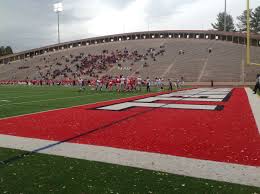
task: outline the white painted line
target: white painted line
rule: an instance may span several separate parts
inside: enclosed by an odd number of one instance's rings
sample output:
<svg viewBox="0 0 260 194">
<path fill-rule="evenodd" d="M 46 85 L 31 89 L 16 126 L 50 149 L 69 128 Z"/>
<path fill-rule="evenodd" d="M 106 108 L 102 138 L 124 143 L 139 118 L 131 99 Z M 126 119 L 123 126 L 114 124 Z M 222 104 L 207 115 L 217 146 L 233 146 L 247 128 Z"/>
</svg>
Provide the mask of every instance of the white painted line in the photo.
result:
<svg viewBox="0 0 260 194">
<path fill-rule="evenodd" d="M 86 97 L 84 96 L 81 95 L 81 96 L 64 97 L 60 98 L 54 98 L 42 100 L 34 101 L 28 101 L 15 103 L 1 104 L 0 106 L 14 105 L 25 104 L 32 103 L 41 102 L 45 102 L 59 100 L 64 99 L 79 98 Z"/>
<path fill-rule="evenodd" d="M 258 128 L 258 130 L 260 135 L 260 98 L 257 94 L 253 94 L 253 90 L 252 89 L 247 87 L 248 88 L 245 88 L 248 98 L 250 106 L 251 106 L 251 109 L 255 119 L 256 124 Z"/>
<path fill-rule="evenodd" d="M 51 95 L 49 96 L 53 95 L 57 95 L 58 94 L 50 93 L 48 94 L 43 94 L 39 95 L 38 93 L 38 95 L 34 95 L 20 96 L 11 97 L 7 96 L 5 98 L 11 99 L 24 98 L 38 97 L 42 96 L 46 96 Z"/>
<path fill-rule="evenodd" d="M 199 94 L 201 95 L 226 95 L 230 92 L 218 91 L 210 91 L 208 92 L 203 92 Z"/>
<path fill-rule="evenodd" d="M 8 100 L 0 100 L 0 102 L 11 102 Z"/>
<path fill-rule="evenodd" d="M 160 100 L 169 101 L 193 101 L 210 102 L 219 102 L 223 101 L 223 98 L 196 98 L 192 96 L 188 96 L 187 98 L 179 98 L 171 97 L 167 98 L 163 97 L 164 98 L 156 97 L 145 98 L 143 99 L 137 100 L 134 102 L 147 102 L 147 103 L 156 101 Z"/>
<path fill-rule="evenodd" d="M 144 97 L 149 95 L 153 95 L 151 94 L 143 94 L 145 95 L 129 96 L 131 97 L 121 98 L 115 99 L 104 101 L 92 103 L 83 104 L 74 106 L 67 107 L 63 108 L 53 109 L 45 111 L 40 111 L 38 112 L 25 114 L 14 116 L 2 118 L 0 118 L 0 120 L 6 120 L 8 119 L 21 117 L 26 116 L 38 114 L 43 113 L 55 111 L 67 109 L 81 107 L 88 105 L 93 105 L 103 103 L 110 102 L 118 100 L 122 100 L 126 99 L 125 100 L 129 99 L 143 96 Z M 155 92 L 154 95 L 156 94 Z"/>
<path fill-rule="evenodd" d="M 194 95 L 190 97 L 192 98 L 203 98 L 204 97 L 210 99 L 223 99 L 227 96 L 228 92 L 227 94 L 221 94 L 207 95 L 202 94 L 198 95 Z M 189 97 L 188 95 L 187 97 Z"/>
<path fill-rule="evenodd" d="M 164 100 L 167 101 L 172 100 L 179 101 L 183 99 L 184 98 L 170 98 L 172 97 L 167 98 L 163 97 L 164 98 L 156 97 L 150 97 L 148 98 L 141 99 L 139 100 L 134 101 L 137 102 L 146 102 L 147 103 L 156 101 L 160 100 Z"/>
<path fill-rule="evenodd" d="M 125 103 L 121 103 L 107 106 L 98 108 L 98 109 L 103 110 L 119 111 L 122 110 L 129 108 L 136 107 L 141 107 L 158 108 L 165 108 L 178 109 L 197 110 L 214 110 L 218 107 L 215 105 L 199 105 L 181 104 L 172 104 L 154 103 L 147 103 L 131 102 L 127 102 Z"/>
<path fill-rule="evenodd" d="M 224 100 L 222 99 L 214 99 L 200 98 L 195 98 L 189 97 L 191 98 L 183 98 L 182 101 L 194 101 L 209 102 L 221 102 Z"/>
<path fill-rule="evenodd" d="M 134 167 L 157 171 L 161 171 L 178 175 L 208 179 L 219 181 L 259 187 L 260 185 L 260 167 L 249 166 L 236 164 L 227 163 L 181 157 L 161 154 L 136 151 L 91 145 L 87 145 L 72 143 L 63 143 L 38 152 L 41 153 L 48 154 L 67 157 L 88 160 Z M 0 135 L 0 147 L 23 150 L 27 151 L 31 151 L 53 144 L 58 142 L 45 140 L 11 136 L 5 135 Z"/>
<path fill-rule="evenodd" d="M 143 107 L 158 108 L 166 105 L 167 104 L 157 103 L 142 103 L 128 102 L 124 102 L 126 103 L 121 103 L 107 106 L 99 108 L 97 109 L 104 110 L 110 110 L 117 111 L 122 110 L 133 107 Z"/>
<path fill-rule="evenodd" d="M 163 107 L 165 108 L 181 109 L 199 110 L 214 110 L 218 107 L 215 105 L 198 105 L 182 104 L 167 104 L 167 105 Z"/>
</svg>

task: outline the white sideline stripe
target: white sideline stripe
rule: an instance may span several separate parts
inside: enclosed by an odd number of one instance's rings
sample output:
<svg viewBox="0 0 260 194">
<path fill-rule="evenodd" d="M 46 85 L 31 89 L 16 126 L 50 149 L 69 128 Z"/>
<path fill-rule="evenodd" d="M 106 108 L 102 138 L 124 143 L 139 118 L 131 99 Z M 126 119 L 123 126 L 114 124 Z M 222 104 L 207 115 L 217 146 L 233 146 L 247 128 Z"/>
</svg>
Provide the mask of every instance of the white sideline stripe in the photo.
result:
<svg viewBox="0 0 260 194">
<path fill-rule="evenodd" d="M 248 97 L 249 103 L 251 107 L 252 112 L 254 116 L 255 120 L 259 133 L 260 135 L 260 98 L 257 94 L 253 94 L 253 90 L 247 87 L 246 89 L 245 87 L 246 92 Z"/>
<path fill-rule="evenodd" d="M 182 175 L 192 177 L 208 179 L 252 186 L 260 186 L 260 167 L 249 166 L 243 165 L 212 161 L 188 158 L 168 155 L 121 149 L 100 146 L 71 143 L 63 143 L 39 152 L 40 153 L 68 157 L 72 158 L 88 160 L 134 167 L 157 171 L 161 171 L 178 175 Z M 0 135 L 0 147 L 23 150 L 27 151 L 31 151 L 56 143 L 55 141 L 44 140 L 4 135 Z"/>
</svg>

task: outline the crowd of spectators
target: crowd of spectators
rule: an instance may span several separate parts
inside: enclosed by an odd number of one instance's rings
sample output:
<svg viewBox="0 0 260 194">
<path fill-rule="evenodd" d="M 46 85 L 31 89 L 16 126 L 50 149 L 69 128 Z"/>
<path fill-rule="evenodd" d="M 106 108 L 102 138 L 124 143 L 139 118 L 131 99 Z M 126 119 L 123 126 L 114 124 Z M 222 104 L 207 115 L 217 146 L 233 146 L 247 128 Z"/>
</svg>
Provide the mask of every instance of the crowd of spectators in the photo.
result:
<svg viewBox="0 0 260 194">
<path fill-rule="evenodd" d="M 150 66 L 148 61 L 157 61 L 159 56 L 163 56 L 165 52 L 164 46 L 159 48 L 149 48 L 142 53 L 136 50 L 130 50 L 126 48 L 119 50 L 102 50 L 99 54 L 81 53 L 77 55 L 70 54 L 67 56 L 62 56 L 54 58 L 53 56 L 49 55 L 40 58 L 37 65 L 32 67 L 27 64 L 29 59 L 25 59 L 23 66 L 18 67 L 18 71 L 29 68 L 35 68 L 37 73 L 30 77 L 31 79 L 40 80 L 60 80 L 77 79 L 80 77 L 91 79 L 92 78 L 97 78 L 101 76 L 107 75 L 109 70 L 114 67 L 118 67 L 119 70 L 127 70 L 132 71 L 132 67 L 135 65 L 139 65 L 144 68 Z"/>
</svg>

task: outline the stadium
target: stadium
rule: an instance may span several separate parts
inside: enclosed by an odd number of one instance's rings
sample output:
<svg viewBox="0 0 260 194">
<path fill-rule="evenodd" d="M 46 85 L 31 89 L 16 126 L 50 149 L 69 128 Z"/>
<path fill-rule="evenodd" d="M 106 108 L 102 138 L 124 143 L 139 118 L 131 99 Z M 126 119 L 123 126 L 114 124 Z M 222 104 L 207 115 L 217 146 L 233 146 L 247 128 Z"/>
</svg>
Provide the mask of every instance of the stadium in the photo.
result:
<svg viewBox="0 0 260 194">
<path fill-rule="evenodd" d="M 250 9 L 249 0 L 247 0 L 247 9 L 244 13 L 243 27 L 238 30 L 231 24 L 225 6 L 224 16 L 218 20 L 220 27 L 206 30 L 149 30 L 135 31 L 101 35 L 61 42 L 60 31 L 60 16 L 62 19 L 63 4 L 55 2 L 54 9 L 58 16 L 58 43 L 26 49 L 22 49 L 13 53 L 1 48 L 0 63 L 0 193 L 255 193 L 260 193 L 260 32 L 260 7 Z"/>
</svg>

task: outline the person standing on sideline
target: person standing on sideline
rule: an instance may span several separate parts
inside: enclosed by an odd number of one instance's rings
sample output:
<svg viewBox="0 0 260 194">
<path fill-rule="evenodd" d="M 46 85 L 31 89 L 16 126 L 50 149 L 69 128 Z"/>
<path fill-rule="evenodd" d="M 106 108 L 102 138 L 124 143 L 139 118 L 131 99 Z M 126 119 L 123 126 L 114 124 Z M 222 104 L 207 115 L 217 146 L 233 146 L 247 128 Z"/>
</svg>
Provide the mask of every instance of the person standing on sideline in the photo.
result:
<svg viewBox="0 0 260 194">
<path fill-rule="evenodd" d="M 180 80 L 178 78 L 176 81 L 176 88 L 179 89 L 180 87 Z"/>
<path fill-rule="evenodd" d="M 79 92 L 80 91 L 81 92 L 85 90 L 84 84 L 84 80 L 81 78 L 79 78 L 78 81 L 80 88 Z"/>
<path fill-rule="evenodd" d="M 253 91 L 254 91 L 254 94 L 256 94 L 258 89 L 260 92 L 260 74 L 257 74 L 256 83 L 255 87 Z"/>
<path fill-rule="evenodd" d="M 150 91 L 151 81 L 149 78 L 149 77 L 147 77 L 146 84 L 147 88 L 147 92 L 150 92 L 151 90 Z"/>
<path fill-rule="evenodd" d="M 169 84 L 169 90 L 172 91 L 173 89 L 173 85 L 171 80 L 169 79 L 168 78 Z"/>
<path fill-rule="evenodd" d="M 139 76 L 137 79 L 137 87 L 140 92 L 142 88 L 142 78 Z"/>
</svg>

